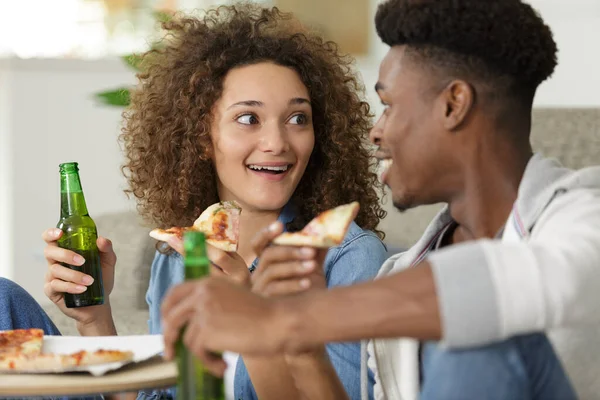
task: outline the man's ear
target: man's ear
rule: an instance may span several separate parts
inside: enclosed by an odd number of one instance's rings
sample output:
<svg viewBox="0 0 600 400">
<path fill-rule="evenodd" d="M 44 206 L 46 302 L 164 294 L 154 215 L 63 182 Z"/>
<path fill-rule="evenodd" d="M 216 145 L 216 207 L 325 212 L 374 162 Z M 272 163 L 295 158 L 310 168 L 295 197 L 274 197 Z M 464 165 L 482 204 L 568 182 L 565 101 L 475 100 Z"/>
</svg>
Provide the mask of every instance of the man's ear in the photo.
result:
<svg viewBox="0 0 600 400">
<path fill-rule="evenodd" d="M 463 124 L 471 111 L 472 111 L 475 99 L 475 93 L 473 87 L 466 82 L 461 80 L 454 80 L 448 84 L 441 94 L 441 98 L 444 115 L 443 116 L 443 126 L 449 131 L 455 130 Z"/>
</svg>

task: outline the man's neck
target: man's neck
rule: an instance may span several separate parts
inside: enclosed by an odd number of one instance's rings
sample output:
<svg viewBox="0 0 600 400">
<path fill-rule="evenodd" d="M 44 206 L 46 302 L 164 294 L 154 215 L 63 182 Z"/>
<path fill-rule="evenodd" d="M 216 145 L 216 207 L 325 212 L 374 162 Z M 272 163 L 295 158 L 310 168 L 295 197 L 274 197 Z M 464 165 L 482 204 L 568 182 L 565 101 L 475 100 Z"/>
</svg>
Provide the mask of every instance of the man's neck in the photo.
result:
<svg viewBox="0 0 600 400">
<path fill-rule="evenodd" d="M 493 151 L 480 151 L 469 162 L 464 170 L 463 189 L 449 203 L 450 213 L 458 225 L 453 234 L 452 242 L 454 243 L 483 238 L 494 238 L 505 223 L 517 198 L 519 186 L 528 162 L 532 154 L 529 149 L 523 149 L 520 153 L 514 149 L 503 149 L 496 146 Z"/>
</svg>

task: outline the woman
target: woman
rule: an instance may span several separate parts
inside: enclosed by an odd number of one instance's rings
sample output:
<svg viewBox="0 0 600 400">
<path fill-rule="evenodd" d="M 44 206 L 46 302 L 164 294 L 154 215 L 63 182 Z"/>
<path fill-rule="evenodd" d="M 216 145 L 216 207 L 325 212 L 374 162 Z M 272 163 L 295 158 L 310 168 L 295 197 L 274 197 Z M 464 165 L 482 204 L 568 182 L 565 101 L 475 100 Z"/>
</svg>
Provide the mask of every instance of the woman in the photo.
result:
<svg viewBox="0 0 600 400">
<path fill-rule="evenodd" d="M 161 48 L 145 55 L 139 85 L 132 95 L 132 103 L 126 114 L 122 137 L 126 156 L 125 173 L 141 214 L 156 227 L 189 226 L 206 207 L 218 201 L 235 200 L 242 206 L 239 246 L 236 254 L 225 253 L 209 246 L 209 257 L 233 279 L 266 295 L 283 295 L 303 290 L 351 284 L 373 278 L 385 258 L 385 250 L 376 227 L 384 214 L 380 206 L 365 141 L 370 125 L 369 106 L 357 95 L 362 89 L 350 69 L 351 60 L 339 54 L 336 46 L 302 29 L 298 22 L 274 9 L 264 9 L 247 4 L 220 8 L 209 12 L 202 19 L 176 18 L 164 25 L 168 35 Z M 343 243 L 327 251 L 323 271 L 310 261 L 293 277 L 277 277 L 277 283 L 262 270 L 250 281 L 250 273 L 258 263 L 251 239 L 256 233 L 278 220 L 290 231 L 301 228 L 321 211 L 355 200 L 360 202 L 361 208 Z M 75 263 L 74 253 L 55 247 L 60 232 L 51 229 L 45 233 L 49 271 L 46 281 L 46 293 L 64 312 L 75 320 L 82 335 L 116 335 L 109 303 L 87 309 L 65 309 L 62 292 L 81 293 L 90 282 L 80 273 L 60 266 L 60 262 Z M 236 399 L 291 399 L 299 397 L 288 369 L 296 360 L 282 356 L 274 359 L 241 359 L 237 362 L 234 385 Z M 149 333 L 161 333 L 160 304 L 167 290 L 184 278 L 180 243 L 172 241 L 167 251 L 158 252 L 153 263 L 147 298 L 150 309 Z M 360 347 L 358 343 L 330 344 L 326 350 L 350 398 L 360 397 Z M 108 240 L 100 237 L 106 298 L 110 299 L 116 258 Z"/>
</svg>

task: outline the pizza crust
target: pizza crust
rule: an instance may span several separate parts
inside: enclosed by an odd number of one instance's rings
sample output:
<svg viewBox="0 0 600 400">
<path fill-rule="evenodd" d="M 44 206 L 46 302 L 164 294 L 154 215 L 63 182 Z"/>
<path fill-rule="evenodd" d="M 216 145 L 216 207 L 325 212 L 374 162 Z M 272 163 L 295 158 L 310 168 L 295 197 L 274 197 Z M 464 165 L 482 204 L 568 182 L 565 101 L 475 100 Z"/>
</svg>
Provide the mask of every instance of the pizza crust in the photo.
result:
<svg viewBox="0 0 600 400">
<path fill-rule="evenodd" d="M 93 352 L 85 351 L 69 354 L 60 354 L 50 353 L 34 355 L 15 355 L 0 357 L 0 371 L 26 372 L 47 371 L 53 371 L 58 372 L 76 367 L 90 366 L 115 362 L 124 362 L 133 360 L 133 351 L 103 350 L 101 349 Z"/>
<path fill-rule="evenodd" d="M 228 252 L 236 252 L 238 243 L 239 233 L 239 216 L 241 212 L 241 208 L 236 201 L 223 201 L 210 206 L 202 212 L 191 227 L 175 227 L 168 229 L 163 229 L 157 228 L 150 231 L 149 235 L 156 240 L 167 242 L 170 238 L 175 237 L 182 238 L 185 231 L 194 230 L 205 233 L 207 243 L 221 250 Z"/>
<path fill-rule="evenodd" d="M 293 233 L 285 232 L 274 239 L 273 243 L 278 245 L 297 246 L 303 246 L 319 248 L 329 248 L 341 244 L 351 223 L 356 217 L 360 207 L 358 202 L 353 202 L 348 204 L 336 207 L 320 214 L 308 223 L 301 231 Z"/>
<path fill-rule="evenodd" d="M 168 241 L 171 237 L 176 236 L 175 234 L 166 232 L 166 231 L 162 229 L 156 228 L 149 232 L 149 236 L 159 241 L 168 242 Z"/>
<path fill-rule="evenodd" d="M 326 237 L 319 237 L 309 236 L 300 232 L 290 233 L 285 231 L 272 242 L 278 245 L 295 246 L 302 246 L 318 248 L 327 248 L 334 247 L 340 244 L 330 238 Z"/>
</svg>

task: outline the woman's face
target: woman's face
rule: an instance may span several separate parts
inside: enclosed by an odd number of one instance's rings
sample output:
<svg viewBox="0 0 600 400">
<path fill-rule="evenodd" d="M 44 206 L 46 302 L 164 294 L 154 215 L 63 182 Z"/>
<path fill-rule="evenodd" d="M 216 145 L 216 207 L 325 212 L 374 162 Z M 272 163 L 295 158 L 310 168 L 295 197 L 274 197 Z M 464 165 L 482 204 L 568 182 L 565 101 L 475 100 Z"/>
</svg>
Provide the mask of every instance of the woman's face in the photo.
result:
<svg viewBox="0 0 600 400">
<path fill-rule="evenodd" d="M 290 199 L 305 170 L 314 147 L 314 132 L 312 120 L 312 110 L 308 91 L 295 70 L 266 62 L 231 69 L 223 81 L 223 94 L 214 106 L 211 134 L 220 200 L 237 200 L 244 209 L 260 211 L 273 211 L 281 209 Z"/>
</svg>

